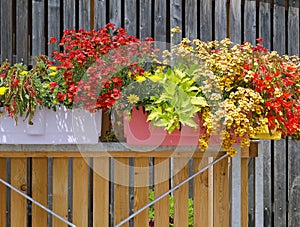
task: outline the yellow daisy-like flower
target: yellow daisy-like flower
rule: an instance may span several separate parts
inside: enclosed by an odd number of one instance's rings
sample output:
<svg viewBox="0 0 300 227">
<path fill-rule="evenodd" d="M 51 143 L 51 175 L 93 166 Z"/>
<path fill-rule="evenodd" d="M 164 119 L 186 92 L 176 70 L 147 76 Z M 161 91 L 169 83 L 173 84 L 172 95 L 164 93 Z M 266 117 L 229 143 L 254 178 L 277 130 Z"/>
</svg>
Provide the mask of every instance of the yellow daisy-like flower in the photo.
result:
<svg viewBox="0 0 300 227">
<path fill-rule="evenodd" d="M 0 95 L 4 95 L 4 94 L 8 88 L 6 87 L 2 87 L 4 86 L 0 87 Z"/>
<path fill-rule="evenodd" d="M 149 78 L 151 81 L 155 83 L 156 82 L 160 81 L 161 79 L 159 76 L 155 75 L 151 76 Z"/>
<path fill-rule="evenodd" d="M 49 69 L 53 71 L 56 71 L 57 69 L 57 67 L 55 66 L 50 66 Z"/>
<path fill-rule="evenodd" d="M 136 76 L 136 81 L 140 83 L 146 80 L 147 79 L 143 76 Z"/>
<path fill-rule="evenodd" d="M 131 95 L 127 96 L 127 99 L 129 103 L 134 104 L 138 102 L 140 100 L 138 96 L 134 94 L 129 94 Z"/>
<path fill-rule="evenodd" d="M 28 71 L 22 71 L 21 73 L 22 77 L 23 75 L 27 75 L 28 73 Z"/>
<path fill-rule="evenodd" d="M 51 76 L 54 76 L 58 73 L 56 72 L 52 72 L 48 74 Z"/>
</svg>

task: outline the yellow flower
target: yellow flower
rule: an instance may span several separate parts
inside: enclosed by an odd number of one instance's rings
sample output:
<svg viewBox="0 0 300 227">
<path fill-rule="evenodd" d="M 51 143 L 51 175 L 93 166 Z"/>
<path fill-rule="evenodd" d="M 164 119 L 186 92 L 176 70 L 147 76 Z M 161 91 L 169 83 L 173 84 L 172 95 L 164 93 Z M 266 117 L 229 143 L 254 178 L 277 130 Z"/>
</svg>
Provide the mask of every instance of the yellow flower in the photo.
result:
<svg viewBox="0 0 300 227">
<path fill-rule="evenodd" d="M 56 72 L 52 72 L 48 74 L 51 76 L 54 76 L 58 73 Z"/>
<path fill-rule="evenodd" d="M 131 95 L 127 96 L 127 99 L 129 103 L 134 104 L 138 102 L 139 101 L 139 97 L 138 96 L 134 94 L 129 94 Z"/>
<path fill-rule="evenodd" d="M 55 66 L 50 66 L 49 69 L 53 71 L 56 71 L 57 69 L 57 67 Z"/>
<path fill-rule="evenodd" d="M 140 83 L 146 80 L 147 79 L 143 76 L 136 76 L 136 81 Z"/>
<path fill-rule="evenodd" d="M 22 77 L 23 75 L 27 75 L 28 73 L 28 71 L 22 71 L 21 73 Z"/>
<path fill-rule="evenodd" d="M 156 75 L 152 75 L 154 76 L 149 76 L 149 78 L 153 83 L 154 81 L 154 83 L 159 81 L 160 80 L 162 79 L 158 76 Z"/>
<path fill-rule="evenodd" d="M 6 91 L 8 88 L 6 87 L 2 87 L 4 86 L 0 87 L 0 95 L 4 95 Z"/>
</svg>

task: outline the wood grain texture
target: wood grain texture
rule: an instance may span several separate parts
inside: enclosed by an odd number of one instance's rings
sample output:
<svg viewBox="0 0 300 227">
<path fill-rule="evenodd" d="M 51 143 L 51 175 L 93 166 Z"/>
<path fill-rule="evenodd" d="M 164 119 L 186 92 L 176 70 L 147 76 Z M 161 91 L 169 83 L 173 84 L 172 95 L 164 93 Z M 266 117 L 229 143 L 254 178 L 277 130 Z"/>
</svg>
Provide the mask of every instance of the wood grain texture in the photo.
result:
<svg viewBox="0 0 300 227">
<path fill-rule="evenodd" d="M 299 43 L 299 1 L 291 0 L 289 0 L 288 17 L 288 54 L 291 55 L 298 55 L 299 53 L 300 48 Z"/>
<path fill-rule="evenodd" d="M 6 186 L 4 186 L 1 182 L 0 187 L 0 202 L 1 200 L 0 207 L 0 226 L 6 226 L 6 199 L 7 201 L 6 194 Z M 6 166 L 6 158 L 0 158 L 0 177 L 1 179 L 6 180 L 6 175 L 7 171 Z"/>
<path fill-rule="evenodd" d="M 200 6 L 198 10 L 199 10 L 200 16 L 200 39 L 204 41 L 212 41 L 212 16 L 213 18 L 212 11 L 213 13 L 212 1 L 202 0 L 200 0 Z"/>
<path fill-rule="evenodd" d="M 237 43 L 241 43 L 241 25 L 242 27 L 241 20 L 241 0 L 231 0 L 230 3 L 230 31 L 229 29 L 230 37 L 231 41 Z"/>
<path fill-rule="evenodd" d="M 125 28 L 127 31 L 129 36 L 130 35 L 137 36 L 137 16 L 137 0 L 125 0 Z"/>
<path fill-rule="evenodd" d="M 94 1 L 94 29 L 98 29 L 99 28 L 104 27 L 107 22 L 106 21 L 106 9 L 107 5 L 106 0 L 97 0 L 99 1 Z"/>
<path fill-rule="evenodd" d="M 286 188 L 287 178 L 286 180 L 287 173 L 286 171 L 287 159 L 286 155 L 284 151 L 286 147 L 286 143 L 284 139 L 279 141 L 274 141 L 274 177 L 275 181 L 273 191 L 274 189 L 274 225 L 277 226 L 285 226 L 286 224 L 287 217 L 286 216 Z"/>
<path fill-rule="evenodd" d="M 157 41 L 162 42 L 166 42 L 166 35 L 167 29 L 166 25 L 167 17 L 166 19 L 167 6 L 166 1 L 155 1 L 154 12 L 154 40 Z"/>
<path fill-rule="evenodd" d="M 139 30 L 140 34 L 140 38 L 143 39 L 147 37 L 153 37 L 151 32 L 153 24 L 148 22 L 152 20 L 151 16 L 152 8 L 152 0 L 142 0 L 144 1 L 140 1 L 140 15 L 139 20 L 140 26 Z"/>
<path fill-rule="evenodd" d="M 115 158 L 114 161 L 114 223 L 115 225 L 122 221 L 124 219 L 129 216 L 129 158 Z M 127 227 L 129 226 L 128 222 L 121 227 Z"/>
<path fill-rule="evenodd" d="M 32 198 L 37 201 L 43 205 L 47 207 L 48 191 L 48 159 L 46 158 L 33 158 L 32 161 Z M 47 226 L 47 212 L 36 205 L 32 204 L 32 226 L 34 227 Z"/>
<path fill-rule="evenodd" d="M 184 2 L 181 0 L 171 0 L 170 3 L 170 25 L 171 29 L 177 26 L 182 30 L 184 25 L 182 23 L 183 20 L 182 15 L 183 12 L 182 11 L 184 7 Z M 178 34 L 171 35 L 171 44 L 174 45 L 178 44 L 181 40 L 183 35 L 182 33 L 176 33 Z"/>
<path fill-rule="evenodd" d="M 259 32 L 258 36 L 264 39 L 264 46 L 269 49 L 270 49 L 271 45 L 271 7 L 270 0 L 259 1 L 259 20 L 260 24 L 259 28 Z"/>
<path fill-rule="evenodd" d="M 256 1 L 250 0 L 245 0 L 244 9 L 244 41 L 250 42 L 253 45 L 257 44 L 256 43 L 256 5 Z"/>
<path fill-rule="evenodd" d="M 11 226 L 13 227 L 26 226 L 27 220 L 27 214 L 26 216 L 27 210 L 27 203 L 25 198 L 17 193 L 11 190 Z M 12 185 L 26 194 L 27 189 L 26 174 L 26 158 L 12 158 L 11 161 L 11 183 Z"/>
<path fill-rule="evenodd" d="M 174 226 L 188 226 L 188 183 L 187 183 L 182 186 L 174 191 Z M 174 185 L 176 185 L 180 183 L 184 180 L 189 176 L 188 161 L 188 159 L 184 158 L 174 158 Z"/>
<path fill-rule="evenodd" d="M 263 153 L 264 147 L 264 143 L 270 141 L 261 141 L 258 145 L 258 156 L 255 160 L 255 226 L 264 226 L 264 179 L 264 175 L 263 164 L 264 166 L 263 159 L 264 155 Z"/>
<path fill-rule="evenodd" d="M 227 10 L 226 1 L 222 0 L 215 0 L 215 16 L 214 14 L 215 22 L 215 32 L 214 30 L 216 40 L 221 40 L 227 37 L 227 16 L 226 12 Z"/>
<path fill-rule="evenodd" d="M 72 0 L 64 0 L 64 11 L 63 15 L 64 27 L 63 29 L 75 29 L 76 20 L 75 15 L 75 5 L 76 1 Z"/>
<path fill-rule="evenodd" d="M 185 10 L 186 19 L 185 22 L 185 37 L 186 37 L 192 40 L 193 39 L 197 38 L 197 27 L 198 23 L 197 6 L 197 0 L 189 0 L 191 1 L 186 1 Z M 205 6 L 200 6 L 203 7 Z M 201 24 L 200 25 L 201 27 Z"/>
<path fill-rule="evenodd" d="M 60 0 L 48 0 L 48 26 L 48 37 L 46 37 L 48 42 L 51 37 L 56 37 L 54 38 L 60 39 Z M 58 48 L 58 45 L 51 44 L 53 45 L 48 45 L 48 53 L 50 53 Z"/>
<path fill-rule="evenodd" d="M 80 0 L 79 3 L 79 28 L 82 29 L 88 30 L 92 29 L 91 22 L 91 4 L 90 0 Z"/>
<path fill-rule="evenodd" d="M 93 225 L 94 227 L 103 226 L 109 226 L 109 158 L 94 158 L 93 169 L 94 170 L 93 177 Z"/>
<path fill-rule="evenodd" d="M 228 162 L 229 162 L 228 158 L 224 158 L 216 164 L 214 166 L 214 226 L 223 227 L 229 227 L 229 187 L 229 167 Z"/>
<path fill-rule="evenodd" d="M 155 193 L 155 198 L 156 198 L 164 193 L 169 190 L 169 176 L 170 178 L 169 169 L 169 159 L 167 158 L 155 158 L 154 161 L 154 179 L 155 187 L 154 185 Z M 169 196 L 166 196 L 160 200 L 156 203 L 154 205 L 154 210 L 155 224 L 157 224 L 157 226 L 168 226 L 169 224 Z"/>
<path fill-rule="evenodd" d="M 68 220 L 68 158 L 53 158 L 53 194 L 52 203 L 53 211 L 55 212 L 62 217 L 63 217 Z M 54 217 L 53 218 L 53 226 L 67 226 L 67 225 L 63 223 L 58 219 Z"/>
<path fill-rule="evenodd" d="M 212 203 L 212 201 L 209 201 L 209 179 L 208 170 L 207 170 L 194 178 L 194 227 L 210 226 L 209 225 L 209 203 Z M 196 172 L 202 169 L 204 165 L 208 164 L 208 158 L 202 159 L 198 158 L 194 158 L 194 172 Z"/>
<path fill-rule="evenodd" d="M 1 1 L 1 50 L 1 60 L 3 61 L 7 59 L 7 60 L 11 62 L 12 60 L 12 54 L 13 42 L 12 44 L 13 38 L 13 31 L 12 33 L 13 28 L 12 17 L 11 18 L 12 12 L 12 1 Z"/>
<path fill-rule="evenodd" d="M 45 19 L 44 21 L 45 8 L 44 1 L 38 1 L 34 0 L 32 3 L 32 38 L 32 56 L 37 56 L 45 53 Z"/>
<path fill-rule="evenodd" d="M 134 161 L 134 211 L 138 210 L 144 206 L 149 202 L 149 158 L 135 158 Z M 134 219 L 134 224 L 137 226 L 147 226 L 149 225 L 148 214 L 148 209 L 145 209 L 144 211 L 137 215 Z"/>
<path fill-rule="evenodd" d="M 234 156 L 231 160 L 231 210 L 231 226 L 234 227 L 240 227 L 241 225 L 241 212 L 238 211 L 241 211 L 241 154 L 239 151 L 236 156 Z"/>
<path fill-rule="evenodd" d="M 274 0 L 274 6 L 273 25 L 274 34 L 273 37 L 273 49 L 277 51 L 280 54 L 285 54 L 286 52 L 285 44 L 286 40 L 285 33 L 286 26 L 285 15 L 285 0 Z"/>
<path fill-rule="evenodd" d="M 88 170 L 88 165 L 86 160 L 82 158 L 74 158 L 73 161 L 73 223 L 77 226 L 87 226 L 88 224 Z"/>
<path fill-rule="evenodd" d="M 263 188 L 263 192 L 264 200 L 263 198 L 264 208 L 264 226 L 267 227 L 271 227 L 272 223 L 272 197 L 271 199 L 272 191 L 271 166 L 271 151 L 272 153 L 271 149 L 271 141 L 264 141 L 263 146 L 263 148 L 261 152 L 263 153 L 263 171 L 264 179 Z"/>
<path fill-rule="evenodd" d="M 241 161 L 241 226 L 248 226 L 248 158 L 242 158 Z"/>
<path fill-rule="evenodd" d="M 289 186 L 288 197 L 289 202 L 288 211 L 288 226 L 295 226 L 299 225 L 300 221 L 300 202 L 299 204 L 300 198 L 300 168 L 299 170 L 300 162 L 300 157 L 299 153 L 300 147 L 300 143 L 296 141 L 293 141 L 289 140 L 288 143 L 288 166 L 289 170 L 288 179 L 288 188 Z"/>
<path fill-rule="evenodd" d="M 119 0 L 110 0 L 109 3 L 109 22 L 113 23 L 117 26 L 115 27 L 121 27 L 121 1 Z"/>
</svg>

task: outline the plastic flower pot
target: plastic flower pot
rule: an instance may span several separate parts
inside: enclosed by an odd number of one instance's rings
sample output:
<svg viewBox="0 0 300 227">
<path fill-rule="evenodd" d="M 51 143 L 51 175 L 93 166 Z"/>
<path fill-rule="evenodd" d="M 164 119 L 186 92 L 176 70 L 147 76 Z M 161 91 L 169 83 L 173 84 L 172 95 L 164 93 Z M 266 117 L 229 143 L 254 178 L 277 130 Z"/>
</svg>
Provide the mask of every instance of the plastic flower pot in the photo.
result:
<svg viewBox="0 0 300 227">
<path fill-rule="evenodd" d="M 71 110 L 64 107 L 57 107 L 56 111 L 44 108 L 42 109 L 37 109 L 34 116 L 32 125 L 28 124 L 27 120 L 23 121 L 20 117 L 16 125 L 15 120 L 9 117 L 5 116 L 0 117 L 0 143 L 3 144 L 94 144 L 98 143 L 99 136 L 101 132 L 102 110 L 95 113 L 91 113 L 85 110 L 77 110 L 75 109 Z"/>
<path fill-rule="evenodd" d="M 281 132 L 276 131 L 276 130 L 271 134 L 270 134 L 268 126 L 267 125 L 263 128 L 262 128 L 261 132 L 260 132 L 256 134 L 251 136 L 252 139 L 269 140 L 279 140 L 283 137 L 282 136 Z"/>
</svg>

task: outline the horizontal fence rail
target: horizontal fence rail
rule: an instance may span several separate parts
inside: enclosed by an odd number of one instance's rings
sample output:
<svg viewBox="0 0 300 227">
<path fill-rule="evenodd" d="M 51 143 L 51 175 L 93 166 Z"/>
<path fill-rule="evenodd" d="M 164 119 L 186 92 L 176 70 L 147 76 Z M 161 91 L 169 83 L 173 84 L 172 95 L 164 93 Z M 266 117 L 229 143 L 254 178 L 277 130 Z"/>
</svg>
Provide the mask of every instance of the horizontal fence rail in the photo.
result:
<svg viewBox="0 0 300 227">
<path fill-rule="evenodd" d="M 154 192 L 154 199 L 158 197 L 204 167 L 210 162 L 222 156 L 223 152 L 214 152 L 202 153 L 197 151 L 193 154 L 188 150 L 183 149 L 175 152 L 169 148 L 150 152 L 134 152 L 127 149 L 118 144 L 109 144 L 89 148 L 87 152 L 79 152 L 76 146 L 46 146 L 22 145 L 18 146 L 0 145 L 0 178 L 10 183 L 14 187 L 57 214 L 77 226 L 112 226 L 116 225 L 150 202 L 150 194 Z M 190 188 L 187 182 L 149 208 L 145 209 L 123 226 L 151 226 L 153 215 L 149 217 L 149 213 L 154 212 L 154 226 L 169 226 L 169 222 L 173 222 L 175 227 L 202 226 L 230 226 L 230 193 L 231 189 L 230 182 L 230 158 L 225 157 L 209 169 L 194 177 L 193 193 L 189 193 Z M 63 222 L 12 190 L 0 183 L 0 226 L 68 226 Z M 246 173 L 242 179 L 242 188 L 247 188 L 247 164 L 249 149 L 242 149 L 242 160 L 247 160 L 239 171 Z M 246 210 L 242 216 L 243 220 L 247 222 L 247 189 L 240 195 L 243 202 L 242 209 Z M 192 160 L 193 172 L 189 170 L 190 160 Z M 173 170 L 169 167 L 172 161 Z M 119 149 L 113 149 L 114 145 Z"/>
</svg>

